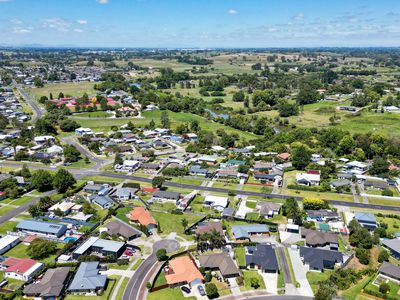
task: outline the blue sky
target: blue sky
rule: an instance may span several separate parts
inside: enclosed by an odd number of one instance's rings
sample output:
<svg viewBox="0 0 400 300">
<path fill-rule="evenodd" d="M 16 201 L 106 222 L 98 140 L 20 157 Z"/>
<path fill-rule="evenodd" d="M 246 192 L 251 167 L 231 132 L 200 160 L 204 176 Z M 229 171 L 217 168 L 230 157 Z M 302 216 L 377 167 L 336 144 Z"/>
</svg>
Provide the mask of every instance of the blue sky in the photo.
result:
<svg viewBox="0 0 400 300">
<path fill-rule="evenodd" d="M 88 47 L 295 47 L 332 46 L 400 46 L 400 0 L 229 0 L 0 0 L 0 45 L 16 45 L 39 44 L 51 46 L 70 45 Z"/>
</svg>

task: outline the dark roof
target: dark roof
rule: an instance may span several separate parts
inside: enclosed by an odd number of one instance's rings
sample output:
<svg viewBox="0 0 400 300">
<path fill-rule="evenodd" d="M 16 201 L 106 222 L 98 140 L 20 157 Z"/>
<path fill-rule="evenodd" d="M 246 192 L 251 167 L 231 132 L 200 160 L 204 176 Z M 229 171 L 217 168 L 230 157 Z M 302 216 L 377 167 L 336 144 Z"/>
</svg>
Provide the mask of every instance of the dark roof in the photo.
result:
<svg viewBox="0 0 400 300">
<path fill-rule="evenodd" d="M 318 231 L 315 230 L 302 228 L 301 231 L 301 237 L 305 237 L 307 246 L 308 245 L 315 246 L 323 246 L 327 244 L 338 244 L 338 235 L 333 233 L 329 233 Z"/>
<path fill-rule="evenodd" d="M 208 222 L 208 223 L 200 225 L 198 227 L 195 232 L 198 235 L 214 231 L 214 230 L 216 231 L 221 235 L 223 235 L 223 230 L 222 226 L 220 222 Z"/>
<path fill-rule="evenodd" d="M 143 163 L 141 166 L 142 169 L 151 169 L 156 170 L 160 168 L 160 165 L 159 164 L 149 163 Z"/>
<path fill-rule="evenodd" d="M 310 268 L 322 270 L 326 265 L 327 262 L 331 263 L 338 262 L 343 262 L 343 254 L 337 251 L 308 247 L 300 247 L 300 256 L 304 259 L 304 263 L 309 264 Z"/>
<path fill-rule="evenodd" d="M 364 186 L 367 187 L 371 187 L 381 189 L 385 189 L 389 187 L 388 183 L 387 182 L 382 180 L 376 181 L 371 181 L 367 180 L 364 182 Z"/>
<path fill-rule="evenodd" d="M 276 180 L 275 179 L 276 176 L 281 176 L 278 174 L 268 174 L 260 173 L 256 173 L 255 175 L 254 173 L 254 178 L 257 179 Z"/>
<path fill-rule="evenodd" d="M 261 267 L 264 270 L 272 270 L 276 271 L 279 270 L 279 267 L 275 251 L 275 249 L 270 245 L 258 244 L 260 245 L 258 245 L 254 247 L 248 247 L 249 250 L 252 250 L 253 254 L 251 255 L 246 255 L 245 260 L 246 258 L 246 265 L 254 264 Z"/>
<path fill-rule="evenodd" d="M 337 212 L 335 211 L 323 209 L 319 210 L 307 210 L 306 212 L 308 217 L 313 218 L 333 217 L 337 217 L 339 216 Z"/>
<path fill-rule="evenodd" d="M 217 267 L 223 276 L 232 275 L 239 275 L 239 270 L 235 263 L 229 254 L 229 253 L 224 252 L 222 253 L 204 255 L 200 255 L 199 258 L 200 265 L 205 268 L 213 269 Z"/>
<path fill-rule="evenodd" d="M 139 235 L 139 237 L 142 233 L 142 232 L 120 221 L 113 221 L 109 223 L 106 226 L 107 229 L 109 234 L 117 234 L 129 239 L 132 237 Z"/>
<path fill-rule="evenodd" d="M 61 267 L 53 269 L 48 269 L 44 275 L 40 282 L 28 285 L 24 289 L 24 294 L 28 295 L 44 297 L 58 297 L 61 293 L 64 287 L 64 284 L 68 276 L 70 269 L 67 267 Z"/>
<path fill-rule="evenodd" d="M 235 209 L 233 208 L 227 207 L 226 209 L 225 207 L 222 213 L 222 216 L 229 217 L 233 217 L 235 213 Z"/>
<path fill-rule="evenodd" d="M 384 261 L 380 267 L 379 270 L 379 272 L 391 277 L 395 279 L 400 280 L 400 267 Z"/>
<path fill-rule="evenodd" d="M 335 180 L 330 182 L 330 186 L 331 185 L 334 187 L 340 187 L 347 186 L 351 185 L 351 181 L 347 179 L 338 179 L 340 180 Z"/>
<path fill-rule="evenodd" d="M 161 198 L 170 199 L 179 200 L 180 196 L 180 194 L 176 192 L 172 192 L 159 190 L 160 191 L 156 191 L 153 195 L 153 197 L 157 198 Z"/>
<path fill-rule="evenodd" d="M 385 240 L 381 243 L 385 246 L 391 250 L 395 252 L 400 253 L 400 239 L 395 238 L 393 239 Z"/>
</svg>

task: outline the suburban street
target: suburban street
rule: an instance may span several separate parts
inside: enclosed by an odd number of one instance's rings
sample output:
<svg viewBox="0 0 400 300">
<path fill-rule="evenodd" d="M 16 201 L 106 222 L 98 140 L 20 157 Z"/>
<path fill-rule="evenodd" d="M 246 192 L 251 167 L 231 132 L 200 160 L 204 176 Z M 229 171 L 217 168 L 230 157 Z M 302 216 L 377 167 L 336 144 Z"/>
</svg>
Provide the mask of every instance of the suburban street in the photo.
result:
<svg viewBox="0 0 400 300">
<path fill-rule="evenodd" d="M 145 283 L 150 280 L 159 267 L 156 255 L 156 251 L 161 248 L 165 248 L 168 254 L 179 249 L 180 244 L 175 240 L 162 240 L 157 242 L 153 246 L 153 251 L 151 255 L 142 263 L 133 276 L 129 281 L 126 287 L 123 295 L 122 300 L 143 299 L 146 291 Z"/>
</svg>

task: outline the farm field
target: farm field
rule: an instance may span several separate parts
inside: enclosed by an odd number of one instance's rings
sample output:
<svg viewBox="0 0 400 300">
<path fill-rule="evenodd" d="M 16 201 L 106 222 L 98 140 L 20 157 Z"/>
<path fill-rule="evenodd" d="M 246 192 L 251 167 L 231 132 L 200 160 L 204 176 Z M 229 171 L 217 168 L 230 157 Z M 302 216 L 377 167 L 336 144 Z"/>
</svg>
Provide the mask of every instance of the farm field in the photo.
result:
<svg viewBox="0 0 400 300">
<path fill-rule="evenodd" d="M 80 96 L 86 92 L 89 96 L 95 94 L 96 92 L 93 87 L 95 83 L 91 82 L 70 82 L 68 83 L 47 83 L 44 87 L 40 88 L 27 88 L 26 91 L 37 100 L 42 96 L 47 96 L 48 98 L 51 92 L 56 98 L 61 91 L 66 97 L 67 95 L 74 96 Z"/>
</svg>

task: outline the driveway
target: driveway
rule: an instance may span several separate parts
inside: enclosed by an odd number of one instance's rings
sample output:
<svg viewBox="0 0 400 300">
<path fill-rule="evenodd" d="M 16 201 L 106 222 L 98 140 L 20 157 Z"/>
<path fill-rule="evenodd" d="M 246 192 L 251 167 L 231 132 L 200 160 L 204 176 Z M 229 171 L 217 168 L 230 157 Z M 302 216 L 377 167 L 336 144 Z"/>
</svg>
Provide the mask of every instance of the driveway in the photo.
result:
<svg viewBox="0 0 400 300">
<path fill-rule="evenodd" d="M 284 248 L 284 246 L 279 246 L 276 248 L 279 255 L 279 259 L 280 263 L 282 269 L 279 271 L 283 272 L 284 278 L 285 284 L 292 283 L 292 281 L 289 264 L 288 260 L 287 260 Z"/>
<path fill-rule="evenodd" d="M 266 286 L 266 290 L 270 293 L 273 294 L 277 294 L 277 290 L 278 274 L 276 273 L 267 273 L 261 272 L 259 269 L 259 273 L 263 278 L 264 282 Z"/>
<path fill-rule="evenodd" d="M 240 288 L 237 283 L 236 278 L 228 278 L 228 281 L 230 285 L 230 290 L 231 288 L 232 295 L 237 295 L 241 293 Z"/>
<path fill-rule="evenodd" d="M 251 236 L 250 240 L 252 241 L 250 242 L 263 243 L 267 243 L 276 244 L 276 237 L 274 236 Z"/>
<path fill-rule="evenodd" d="M 300 235 L 300 234 L 283 231 L 279 231 L 280 239 L 282 244 L 294 244 L 299 241 L 303 240 Z"/>
<path fill-rule="evenodd" d="M 300 287 L 296 289 L 299 293 L 299 295 L 308 296 L 312 297 L 314 295 L 312 291 L 311 287 L 307 279 L 306 274 L 309 271 L 309 267 L 303 264 L 299 252 L 299 250 L 295 250 L 290 248 L 288 250 L 289 254 L 292 264 L 293 270 L 295 270 L 295 276 L 296 280 L 300 285 Z"/>
</svg>

